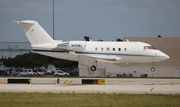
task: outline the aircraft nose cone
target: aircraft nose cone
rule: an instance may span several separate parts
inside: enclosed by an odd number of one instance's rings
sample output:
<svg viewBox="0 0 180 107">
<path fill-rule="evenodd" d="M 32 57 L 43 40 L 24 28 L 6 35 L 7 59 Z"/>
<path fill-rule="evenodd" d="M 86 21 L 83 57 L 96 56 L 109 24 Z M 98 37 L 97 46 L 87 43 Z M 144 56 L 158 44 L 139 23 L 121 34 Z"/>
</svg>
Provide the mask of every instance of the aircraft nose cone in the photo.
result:
<svg viewBox="0 0 180 107">
<path fill-rule="evenodd" d="M 169 56 L 164 53 L 163 54 L 163 59 L 166 60 L 170 58 Z"/>
<path fill-rule="evenodd" d="M 155 54 L 159 57 L 157 59 L 160 61 L 164 61 L 169 59 L 170 57 L 166 54 L 160 51 L 158 51 L 160 52 Z"/>
<path fill-rule="evenodd" d="M 167 55 L 164 57 L 167 59 L 171 58 Z"/>
</svg>

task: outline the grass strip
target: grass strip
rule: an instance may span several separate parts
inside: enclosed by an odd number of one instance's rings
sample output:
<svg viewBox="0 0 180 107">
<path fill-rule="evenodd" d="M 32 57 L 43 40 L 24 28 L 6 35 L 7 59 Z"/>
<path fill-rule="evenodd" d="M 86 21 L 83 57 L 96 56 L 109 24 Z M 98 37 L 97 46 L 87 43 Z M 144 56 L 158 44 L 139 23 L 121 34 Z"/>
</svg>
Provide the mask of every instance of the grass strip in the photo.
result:
<svg viewBox="0 0 180 107">
<path fill-rule="evenodd" d="M 180 107 L 180 95 L 173 95 L 167 94 L 169 95 L 157 94 L 119 94 L 113 93 L 115 94 L 97 93 L 88 94 L 84 93 L 0 93 L 0 107 L 51 107 L 100 107 L 130 107 L 176 107 Z"/>
</svg>

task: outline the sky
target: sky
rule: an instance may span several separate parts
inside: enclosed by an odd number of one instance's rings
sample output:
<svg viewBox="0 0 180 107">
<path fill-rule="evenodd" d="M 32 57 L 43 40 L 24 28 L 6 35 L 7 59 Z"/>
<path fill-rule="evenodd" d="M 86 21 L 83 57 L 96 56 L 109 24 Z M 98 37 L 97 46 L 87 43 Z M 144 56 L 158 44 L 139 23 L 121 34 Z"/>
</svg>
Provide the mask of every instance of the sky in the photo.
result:
<svg viewBox="0 0 180 107">
<path fill-rule="evenodd" d="M 101 39 L 105 41 L 110 41 L 116 38 L 131 37 L 157 37 L 157 35 L 161 35 L 163 37 L 180 37 L 180 0 L 54 0 L 54 8 L 55 36 L 54 34 L 56 40 L 61 40 L 65 41 L 74 40 L 83 40 L 84 36 L 90 36 L 93 40 L 97 40 Z M 26 20 L 36 20 L 53 38 L 53 0 L 0 0 L 0 42 L 29 42 L 22 30 L 18 24 L 11 22 L 15 20 L 17 21 Z"/>
</svg>

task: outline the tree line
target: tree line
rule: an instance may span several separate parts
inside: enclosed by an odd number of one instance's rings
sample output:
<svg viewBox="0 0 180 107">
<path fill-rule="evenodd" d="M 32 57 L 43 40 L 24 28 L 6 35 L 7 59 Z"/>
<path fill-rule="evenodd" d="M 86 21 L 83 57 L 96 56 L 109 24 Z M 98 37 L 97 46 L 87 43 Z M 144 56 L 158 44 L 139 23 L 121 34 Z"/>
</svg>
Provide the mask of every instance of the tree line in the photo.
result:
<svg viewBox="0 0 180 107">
<path fill-rule="evenodd" d="M 56 66 L 54 67 L 65 68 L 77 68 L 78 66 L 78 62 L 74 61 L 71 61 L 60 59 L 55 58 L 42 55 L 30 52 L 31 53 L 27 53 L 20 55 L 18 55 L 13 58 L 3 58 L 3 56 L 1 57 L 0 62 L 4 63 L 2 64 L 9 67 L 13 66 L 14 67 L 20 67 L 31 68 L 38 67 L 47 66 L 48 64 L 52 64 Z"/>
</svg>

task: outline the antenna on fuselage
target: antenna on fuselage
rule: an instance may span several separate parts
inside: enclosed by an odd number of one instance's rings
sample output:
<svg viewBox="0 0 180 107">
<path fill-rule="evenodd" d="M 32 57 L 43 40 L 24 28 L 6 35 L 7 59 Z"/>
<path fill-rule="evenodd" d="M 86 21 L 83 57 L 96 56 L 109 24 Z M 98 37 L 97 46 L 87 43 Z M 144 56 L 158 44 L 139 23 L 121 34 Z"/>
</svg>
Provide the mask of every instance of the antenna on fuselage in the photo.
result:
<svg viewBox="0 0 180 107">
<path fill-rule="evenodd" d="M 92 41 L 90 37 L 88 36 L 84 36 L 84 41 Z"/>
</svg>

